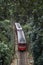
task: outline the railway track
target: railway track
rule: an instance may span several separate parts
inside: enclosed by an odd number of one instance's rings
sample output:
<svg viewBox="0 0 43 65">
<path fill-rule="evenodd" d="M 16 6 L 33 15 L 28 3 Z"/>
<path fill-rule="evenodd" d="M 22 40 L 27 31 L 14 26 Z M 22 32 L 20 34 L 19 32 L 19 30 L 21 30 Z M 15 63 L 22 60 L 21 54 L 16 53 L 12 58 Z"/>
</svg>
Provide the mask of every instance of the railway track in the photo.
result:
<svg viewBox="0 0 43 65">
<path fill-rule="evenodd" d="M 20 58 L 19 65 L 27 65 L 27 57 L 26 54 L 27 56 L 26 52 L 20 52 Z"/>
<path fill-rule="evenodd" d="M 27 51 L 23 51 L 23 52 L 18 51 L 18 47 L 17 40 L 17 36 L 15 32 L 15 39 L 16 43 L 14 44 L 16 44 L 15 49 L 16 51 L 16 55 L 18 59 L 17 58 L 18 62 L 17 60 L 17 65 L 28 65 L 27 62 Z"/>
<path fill-rule="evenodd" d="M 15 32 L 15 39 L 16 43 L 14 44 L 16 44 L 15 48 L 17 59 L 17 65 L 28 65 L 27 62 L 27 51 L 23 51 L 23 52 L 18 51 L 18 47 L 17 40 L 17 36 Z M 15 28 L 15 27 L 14 26 L 14 28 Z"/>
</svg>

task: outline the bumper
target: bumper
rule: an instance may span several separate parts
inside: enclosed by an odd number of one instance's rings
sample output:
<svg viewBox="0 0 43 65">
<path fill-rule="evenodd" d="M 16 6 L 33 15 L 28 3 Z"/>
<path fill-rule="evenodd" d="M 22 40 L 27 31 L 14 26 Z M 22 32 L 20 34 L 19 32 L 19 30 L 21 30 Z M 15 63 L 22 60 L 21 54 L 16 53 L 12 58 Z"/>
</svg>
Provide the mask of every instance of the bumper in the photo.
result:
<svg viewBox="0 0 43 65">
<path fill-rule="evenodd" d="M 25 51 L 26 49 L 26 47 L 18 47 L 18 50 L 21 51 Z"/>
</svg>

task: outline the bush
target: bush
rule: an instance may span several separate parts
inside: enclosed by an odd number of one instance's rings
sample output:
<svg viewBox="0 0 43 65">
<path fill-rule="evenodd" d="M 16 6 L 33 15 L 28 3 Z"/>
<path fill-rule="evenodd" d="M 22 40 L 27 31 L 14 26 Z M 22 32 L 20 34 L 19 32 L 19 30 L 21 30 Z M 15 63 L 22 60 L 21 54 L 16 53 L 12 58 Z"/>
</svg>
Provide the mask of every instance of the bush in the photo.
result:
<svg viewBox="0 0 43 65">
<path fill-rule="evenodd" d="M 2 59 L 2 64 L 5 65 L 7 65 L 8 61 L 6 64 L 5 59 L 7 62 L 7 57 L 9 59 L 10 54 L 9 53 L 10 50 L 9 49 L 7 45 L 6 44 L 5 45 L 3 41 L 1 44 L 0 42 L 0 62 Z M 9 62 L 10 62 L 10 61 L 9 60 Z"/>
<path fill-rule="evenodd" d="M 10 65 L 12 59 L 14 54 L 14 43 L 11 36 L 13 36 L 13 34 L 10 22 L 7 20 L 3 20 L 5 21 L 0 21 L 0 62 L 2 59 L 2 64 L 5 65 Z M 1 65 L 1 62 L 0 64 Z"/>
</svg>

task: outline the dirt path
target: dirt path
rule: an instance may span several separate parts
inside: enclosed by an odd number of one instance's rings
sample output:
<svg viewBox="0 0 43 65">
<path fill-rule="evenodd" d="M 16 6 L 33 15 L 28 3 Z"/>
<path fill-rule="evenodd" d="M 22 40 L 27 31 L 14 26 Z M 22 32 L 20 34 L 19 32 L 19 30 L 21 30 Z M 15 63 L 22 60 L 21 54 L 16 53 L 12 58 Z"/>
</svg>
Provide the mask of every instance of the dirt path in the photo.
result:
<svg viewBox="0 0 43 65">
<path fill-rule="evenodd" d="M 12 62 L 11 65 L 33 65 L 33 60 L 32 56 L 29 56 L 29 53 L 27 51 L 21 52 L 18 51 L 17 38 L 16 33 L 14 33 L 15 35 L 15 53 L 14 57 L 15 57 Z M 13 27 L 14 29 L 15 30 L 15 27 Z M 14 31 L 14 32 L 15 32 L 16 31 Z"/>
</svg>

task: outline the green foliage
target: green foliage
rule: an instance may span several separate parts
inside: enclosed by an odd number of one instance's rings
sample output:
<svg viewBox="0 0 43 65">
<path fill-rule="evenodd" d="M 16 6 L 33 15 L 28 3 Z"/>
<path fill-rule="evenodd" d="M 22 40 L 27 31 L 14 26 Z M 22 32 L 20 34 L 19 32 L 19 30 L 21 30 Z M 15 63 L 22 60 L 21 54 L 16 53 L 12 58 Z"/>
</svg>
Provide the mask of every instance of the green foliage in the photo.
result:
<svg viewBox="0 0 43 65">
<path fill-rule="evenodd" d="M 9 29 L 11 26 L 9 26 L 9 23 L 8 23 L 9 21 L 4 19 L 11 19 L 12 18 L 14 21 L 21 23 L 22 26 L 23 26 L 23 30 L 24 30 L 26 37 L 27 40 L 27 43 L 30 45 L 30 47 L 27 47 L 33 49 L 32 51 L 33 51 L 34 63 L 35 63 L 35 65 L 43 65 L 43 59 L 42 59 L 43 58 L 43 52 L 42 53 L 43 49 L 42 48 L 43 47 L 43 0 L 0 0 L 0 21 L 1 21 L 1 23 L 0 23 L 0 31 L 1 31 L 0 33 L 2 33 L 0 34 L 0 41 L 2 42 L 3 40 L 5 44 L 7 44 L 10 48 L 10 50 L 12 45 L 14 45 L 13 44 L 10 46 L 10 41 L 11 39 L 10 38 L 12 38 L 10 37 L 12 35 L 10 34 L 11 30 L 9 30 Z M 3 23 L 2 22 L 1 20 L 4 20 L 3 22 L 5 22 L 6 24 Z M 39 42 L 39 37 L 41 42 Z M 9 44 L 7 44 L 9 42 Z M 40 50 L 41 50 L 41 53 Z M 6 29 L 8 29 L 6 30 Z M 34 52 L 34 51 L 36 51 Z M 36 58 L 36 57 L 38 57 Z M 8 22 L 7 21 L 8 21 Z M 30 44 L 29 43 L 30 43 Z M 34 56 L 35 56 L 35 57 Z M 42 63 L 42 64 L 41 63 Z"/>
<path fill-rule="evenodd" d="M 3 20 L 5 21 L 0 21 L 0 59 L 1 57 L 0 62 L 2 59 L 2 64 L 5 65 L 10 65 L 12 59 L 14 54 L 14 44 L 12 40 L 11 35 L 13 36 L 12 33 L 13 33 L 12 30 L 11 25 L 9 20 Z M 12 41 L 12 42 L 11 43 L 11 41 Z"/>
<path fill-rule="evenodd" d="M 0 59 L 1 57 L 0 62 L 2 60 L 3 65 L 5 65 L 4 62 L 5 64 L 5 60 L 8 62 L 10 54 L 9 53 L 9 49 L 7 45 L 6 44 L 5 45 L 3 41 L 1 44 L 0 42 Z M 9 54 L 9 55 L 8 56 L 8 54 Z M 7 59 L 8 58 L 8 61 Z M 6 63 L 6 64 L 7 64 L 8 63 Z M 7 58 L 6 58 L 6 57 L 7 57 Z"/>
</svg>

